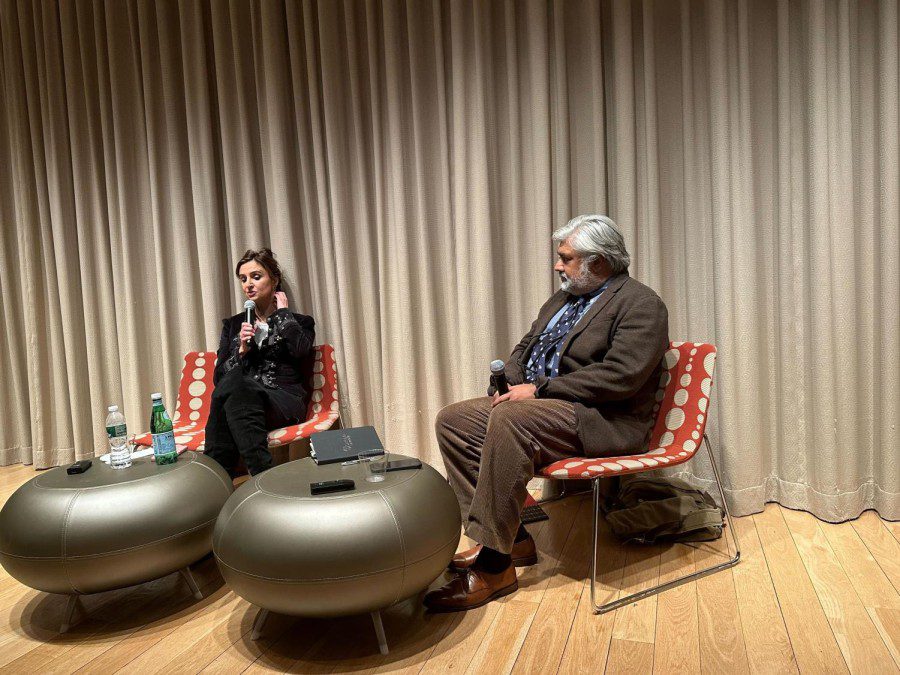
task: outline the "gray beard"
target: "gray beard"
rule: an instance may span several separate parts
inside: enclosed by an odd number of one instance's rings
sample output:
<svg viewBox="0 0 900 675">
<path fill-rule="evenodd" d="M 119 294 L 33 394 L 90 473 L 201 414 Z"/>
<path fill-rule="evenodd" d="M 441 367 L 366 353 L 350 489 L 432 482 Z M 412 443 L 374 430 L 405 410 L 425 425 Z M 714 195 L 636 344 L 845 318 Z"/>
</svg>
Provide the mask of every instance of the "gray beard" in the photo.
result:
<svg viewBox="0 0 900 675">
<path fill-rule="evenodd" d="M 577 277 L 569 277 L 564 273 L 560 272 L 561 290 L 573 295 L 583 295 L 591 292 L 599 288 L 601 279 L 592 273 L 587 269 L 587 265 L 582 264 Z"/>
</svg>

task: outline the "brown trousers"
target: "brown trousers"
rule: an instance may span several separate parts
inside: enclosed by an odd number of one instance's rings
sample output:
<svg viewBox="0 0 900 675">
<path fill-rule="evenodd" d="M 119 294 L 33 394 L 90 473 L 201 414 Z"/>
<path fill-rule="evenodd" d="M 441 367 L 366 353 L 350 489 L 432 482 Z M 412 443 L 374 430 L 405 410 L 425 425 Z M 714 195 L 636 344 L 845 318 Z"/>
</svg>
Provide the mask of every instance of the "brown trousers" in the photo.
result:
<svg viewBox="0 0 900 675">
<path fill-rule="evenodd" d="M 576 418 L 573 403 L 554 399 L 540 399 L 501 403 L 492 409 L 490 397 L 481 397 L 452 404 L 439 411 L 436 421 L 436 433 L 450 483 L 459 501 L 466 534 L 477 542 L 504 553 L 510 553 L 518 529 L 528 481 L 533 477 L 535 468 L 583 452 L 576 431 Z"/>
</svg>

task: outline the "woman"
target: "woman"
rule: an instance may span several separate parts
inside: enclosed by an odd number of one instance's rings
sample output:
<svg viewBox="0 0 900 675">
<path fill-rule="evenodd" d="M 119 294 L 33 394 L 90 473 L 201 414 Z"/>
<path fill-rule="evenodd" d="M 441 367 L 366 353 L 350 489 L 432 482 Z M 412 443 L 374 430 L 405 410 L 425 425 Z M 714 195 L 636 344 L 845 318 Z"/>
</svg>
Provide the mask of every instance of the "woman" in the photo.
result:
<svg viewBox="0 0 900 675">
<path fill-rule="evenodd" d="M 235 271 L 244 293 L 256 306 L 254 323 L 247 323 L 245 312 L 225 319 L 218 349 L 211 408 L 206 428 L 205 454 L 220 463 L 233 476 L 239 455 L 252 476 L 270 468 L 272 460 L 267 444 L 267 431 L 300 422 L 305 416 L 309 395 L 304 385 L 308 380 L 314 335 L 314 321 L 311 317 L 290 312 L 282 284 L 282 272 L 271 251 L 265 248 L 258 251 L 248 250 L 238 262 Z"/>
</svg>

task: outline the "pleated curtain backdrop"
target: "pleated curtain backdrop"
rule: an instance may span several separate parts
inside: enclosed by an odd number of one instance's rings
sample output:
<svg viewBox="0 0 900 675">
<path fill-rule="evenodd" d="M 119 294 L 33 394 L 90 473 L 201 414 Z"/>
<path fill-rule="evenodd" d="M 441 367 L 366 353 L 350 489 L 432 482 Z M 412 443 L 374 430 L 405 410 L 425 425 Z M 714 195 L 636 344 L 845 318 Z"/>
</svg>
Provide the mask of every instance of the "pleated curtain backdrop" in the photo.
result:
<svg viewBox="0 0 900 675">
<path fill-rule="evenodd" d="M 485 392 L 487 363 L 508 353 L 553 289 L 551 231 L 579 212 L 609 213 L 622 227 L 633 256 L 632 275 L 656 289 L 669 305 L 671 338 L 713 342 L 720 348 L 709 430 L 720 457 L 727 491 L 737 513 L 757 512 L 768 499 L 836 521 L 876 507 L 884 518 L 900 519 L 900 372 L 900 109 L 897 1 L 508 0 L 504 1 L 66 1 L 0 0 L 0 262 L 2 270 L 0 353 L 0 464 L 56 465 L 103 451 L 105 405 L 121 402 L 131 431 L 146 430 L 150 392 L 162 390 L 172 407 L 184 351 L 216 348 L 221 318 L 237 312 L 242 300 L 232 266 L 245 248 L 272 245 L 287 273 L 291 306 L 317 318 L 317 337 L 337 346 L 344 424 L 374 424 L 390 448 L 440 465 L 432 424 L 441 405 Z M 687 468 L 701 483 L 709 478 L 709 467 L 698 461 Z"/>
</svg>

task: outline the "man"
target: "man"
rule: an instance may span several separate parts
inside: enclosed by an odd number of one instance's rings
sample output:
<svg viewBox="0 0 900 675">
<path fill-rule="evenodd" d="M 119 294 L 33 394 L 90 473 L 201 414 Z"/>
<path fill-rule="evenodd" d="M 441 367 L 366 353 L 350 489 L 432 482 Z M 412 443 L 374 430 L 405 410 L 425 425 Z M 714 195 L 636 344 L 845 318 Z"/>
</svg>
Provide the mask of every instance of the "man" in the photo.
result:
<svg viewBox="0 0 900 675">
<path fill-rule="evenodd" d="M 459 501 L 466 533 L 479 545 L 454 557 L 450 567 L 459 573 L 449 584 L 427 595 L 424 602 L 433 611 L 461 611 L 479 606 L 518 589 L 515 567 L 533 564 L 537 560 L 534 542 L 521 524 L 520 514 L 533 468 L 572 456 L 600 457 L 644 452 L 653 423 L 653 406 L 661 372 L 661 361 L 668 344 L 666 306 L 654 291 L 628 276 L 629 257 L 617 225 L 606 216 L 588 215 L 575 218 L 554 233 L 559 255 L 554 268 L 561 278 L 561 289 L 545 303 L 528 333 L 514 349 L 504 369 L 511 390 L 502 396 L 489 389 L 489 396 L 456 403 L 441 410 L 436 421 L 437 437 L 451 485 Z"/>
</svg>

